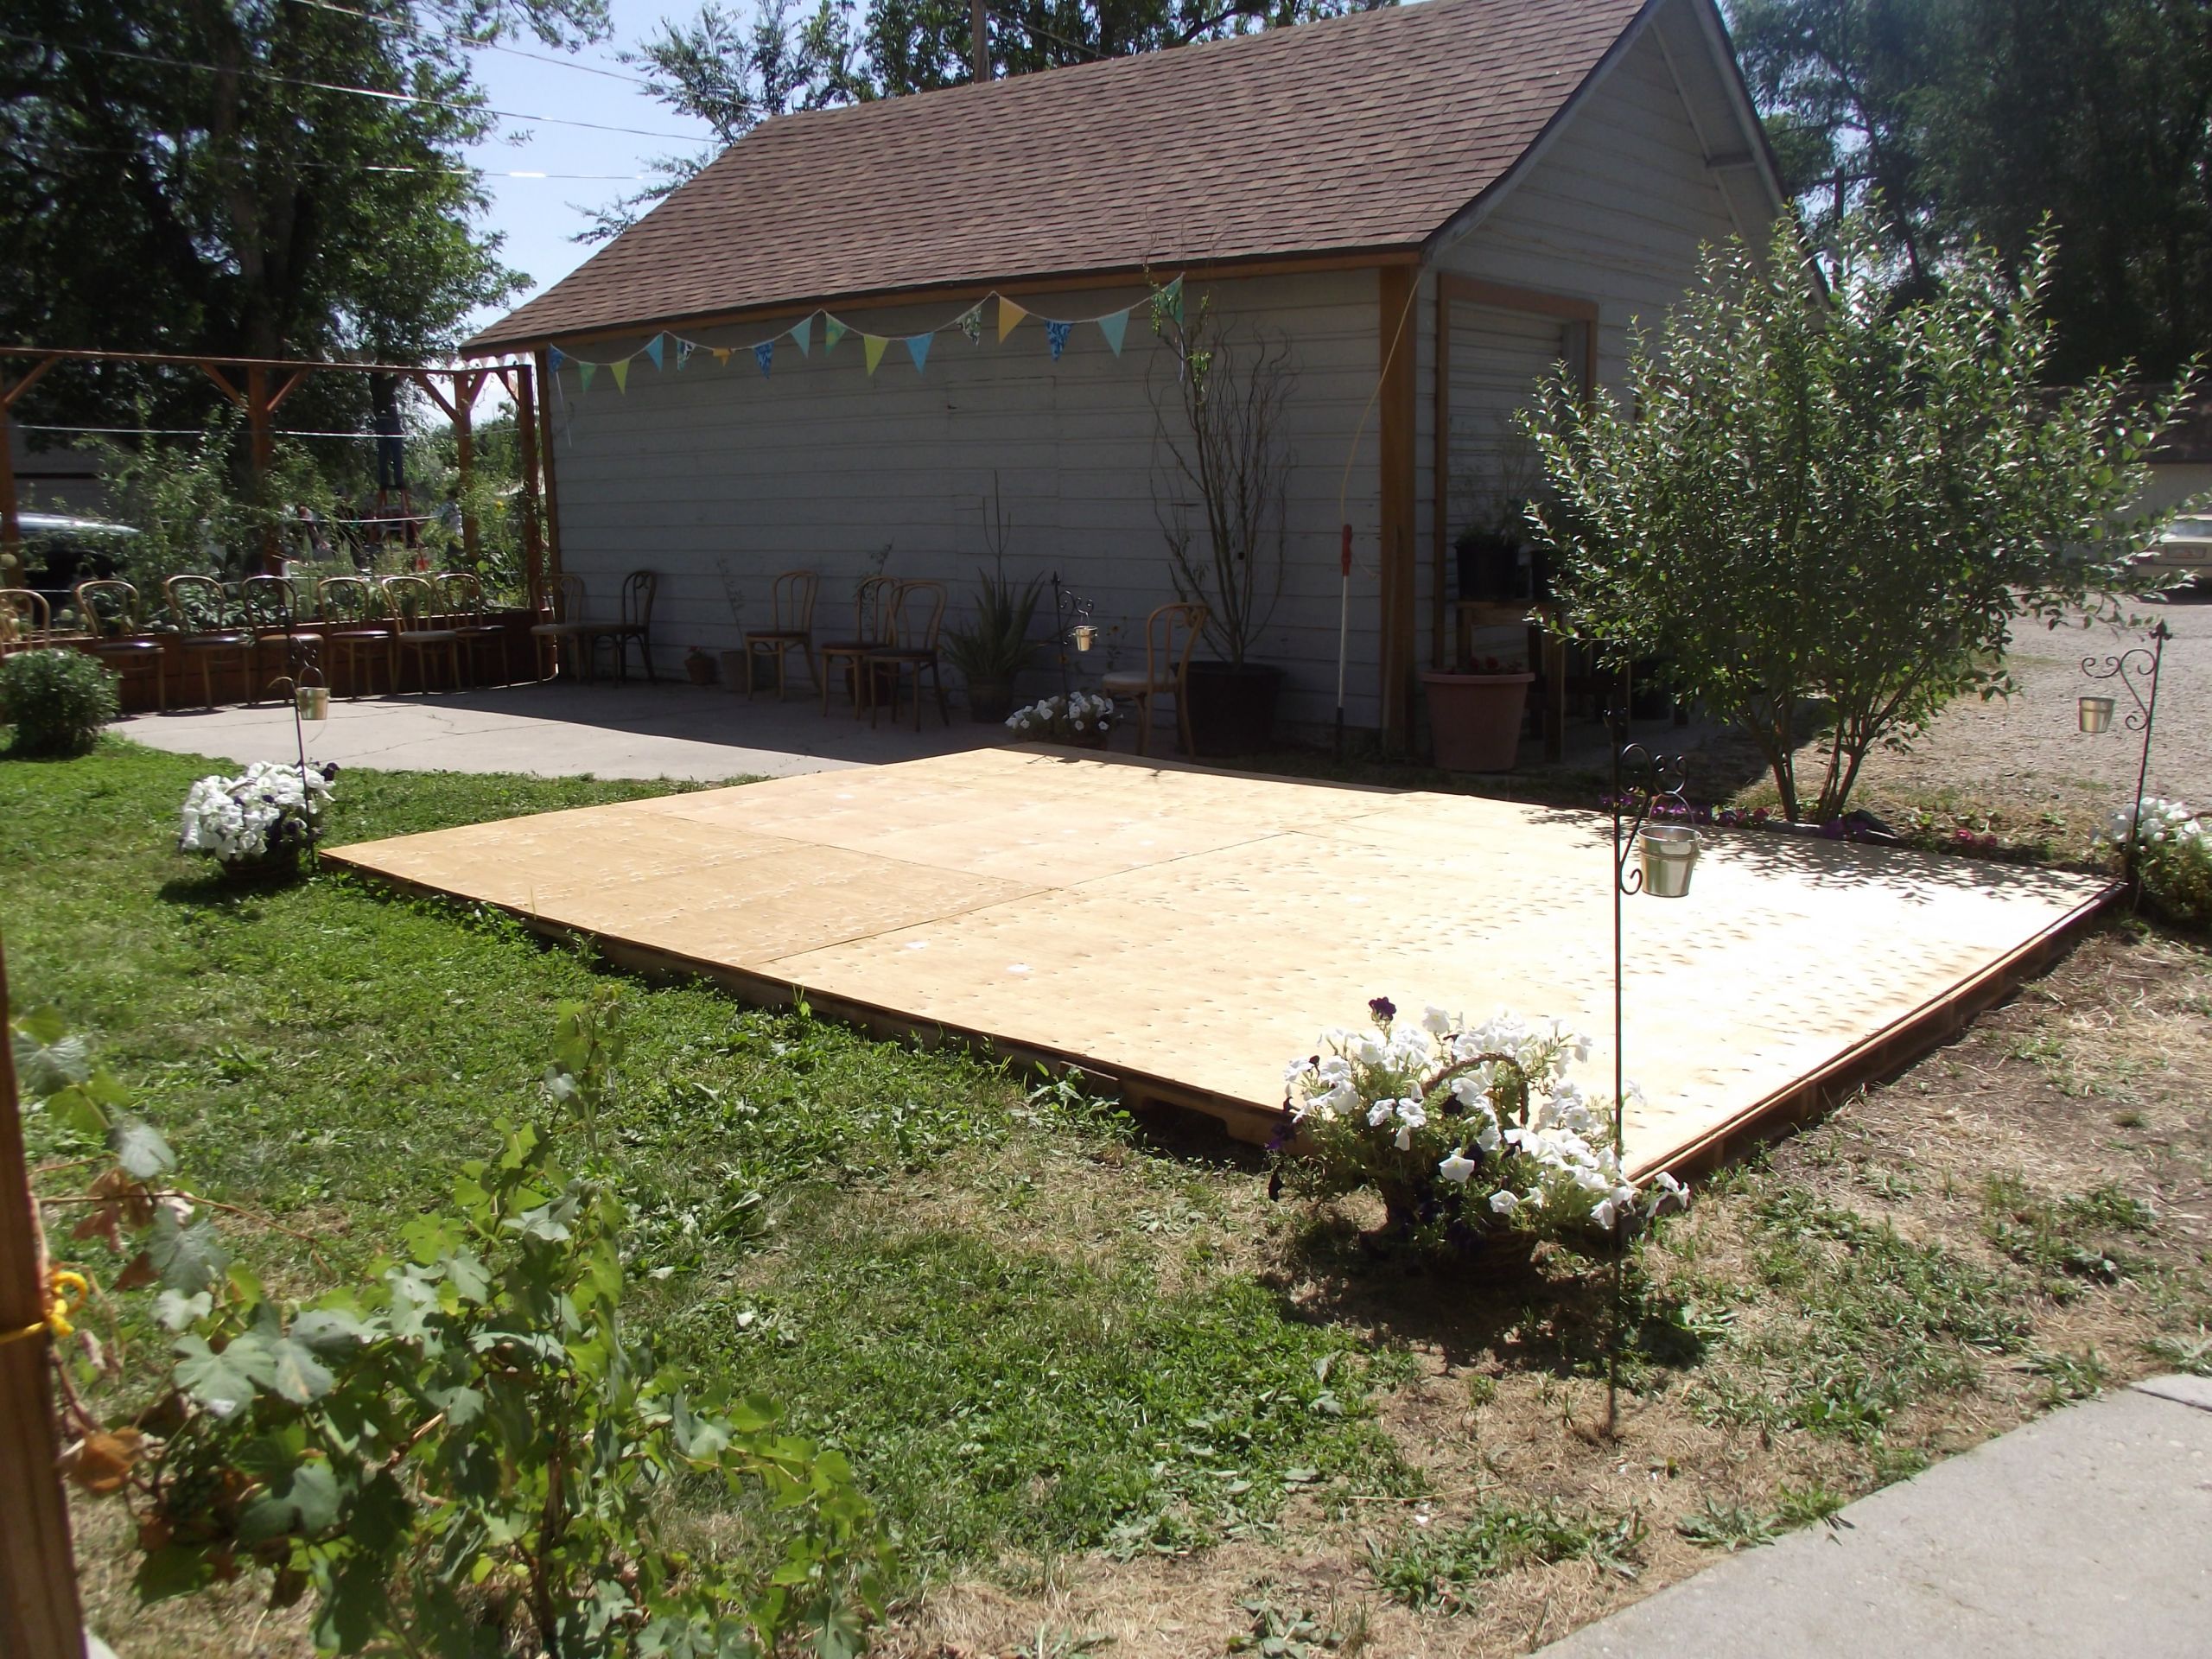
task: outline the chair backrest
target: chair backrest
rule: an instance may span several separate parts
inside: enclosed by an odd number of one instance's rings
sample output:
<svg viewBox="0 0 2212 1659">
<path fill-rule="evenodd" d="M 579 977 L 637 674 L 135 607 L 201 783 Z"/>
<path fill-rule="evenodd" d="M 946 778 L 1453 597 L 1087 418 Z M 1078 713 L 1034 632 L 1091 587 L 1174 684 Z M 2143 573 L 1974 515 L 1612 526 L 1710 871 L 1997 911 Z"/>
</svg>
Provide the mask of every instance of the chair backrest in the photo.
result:
<svg viewBox="0 0 2212 1659">
<path fill-rule="evenodd" d="M 232 626 L 235 620 L 232 601 L 222 583 L 212 577 L 196 575 L 179 575 L 168 577 L 162 585 L 168 608 L 179 628 L 185 632 L 219 631 Z"/>
<path fill-rule="evenodd" d="M 244 620 L 253 628 L 274 632 L 293 626 L 305 620 L 296 588 L 288 577 L 276 575 L 257 575 L 244 578 L 239 586 L 239 604 Z"/>
<path fill-rule="evenodd" d="M 550 595 L 554 621 L 575 622 L 584 620 L 587 603 L 586 588 L 581 577 L 563 572 L 552 578 L 550 587 Z"/>
<path fill-rule="evenodd" d="M 938 581 L 917 580 L 899 582 L 893 602 L 890 645 L 899 650 L 935 651 L 946 604 L 946 584 Z"/>
<path fill-rule="evenodd" d="M 324 619 L 338 624 L 367 625 L 382 623 L 389 619 L 383 591 L 371 579 L 361 576 L 336 576 L 321 579 L 317 583 L 317 605 Z"/>
<path fill-rule="evenodd" d="M 898 579 L 879 575 L 864 578 L 855 586 L 854 639 L 868 645 L 890 644 L 893 637 L 893 610 L 899 582 Z"/>
<path fill-rule="evenodd" d="M 100 579 L 79 583 L 73 590 L 77 607 L 86 632 L 98 637 L 113 637 L 139 632 L 138 594 L 133 584 L 119 579 Z"/>
<path fill-rule="evenodd" d="M 44 595 L 35 590 L 25 588 L 0 588 L 0 644 L 13 645 L 42 641 L 52 632 L 50 606 Z"/>
<path fill-rule="evenodd" d="M 434 628 L 439 620 L 437 594 L 429 581 L 419 575 L 397 575 L 382 578 L 380 584 L 386 606 L 396 632 L 402 634 Z"/>
<path fill-rule="evenodd" d="M 657 585 L 657 573 L 647 569 L 629 572 L 623 580 L 620 598 L 620 619 L 624 626 L 637 629 L 642 634 L 649 632 Z"/>
<path fill-rule="evenodd" d="M 435 579 L 448 614 L 480 618 L 486 613 L 486 604 L 480 579 L 473 574 L 463 572 L 447 572 Z"/>
<path fill-rule="evenodd" d="M 818 588 L 818 575 L 809 570 L 791 570 L 775 576 L 772 589 L 772 626 L 777 632 L 810 632 Z"/>
<path fill-rule="evenodd" d="M 1148 685 L 1174 684 L 1179 689 L 1184 680 L 1189 659 L 1210 615 L 1206 606 L 1198 603 L 1183 602 L 1159 606 L 1147 616 L 1145 626 L 1146 677 Z"/>
</svg>

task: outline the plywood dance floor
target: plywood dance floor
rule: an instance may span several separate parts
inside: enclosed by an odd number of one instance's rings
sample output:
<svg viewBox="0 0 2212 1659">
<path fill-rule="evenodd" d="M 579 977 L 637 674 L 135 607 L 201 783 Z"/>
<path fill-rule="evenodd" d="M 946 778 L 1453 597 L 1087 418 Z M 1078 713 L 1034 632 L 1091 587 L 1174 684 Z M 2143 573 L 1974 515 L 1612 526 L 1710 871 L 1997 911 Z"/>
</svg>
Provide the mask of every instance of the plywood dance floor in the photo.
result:
<svg viewBox="0 0 2212 1659">
<path fill-rule="evenodd" d="M 1377 994 L 1415 1014 L 1429 1001 L 1479 1018 L 1499 1007 L 1566 1020 L 1599 1039 L 1587 1081 L 1611 1081 L 1609 822 L 1598 816 L 1451 795 L 1357 790 L 1049 749 L 991 749 L 399 837 L 325 855 L 364 874 L 502 906 L 543 927 L 592 934 L 614 960 L 700 971 L 758 1001 L 804 995 L 815 1009 L 887 1028 L 946 1033 L 1103 1074 L 1130 1096 L 1197 1107 L 1260 1139 L 1277 1124 L 1284 1060 L 1312 1051 L 1324 1027 L 1359 1024 Z M 1698 1161 L 1764 1114 L 1798 1106 L 1936 1040 L 2038 963 L 2107 891 L 2090 878 L 1752 831 L 1713 835 L 1687 899 L 1634 899 L 1627 904 L 1627 1074 L 1645 1093 L 1629 1117 L 1628 1161 L 1640 1172 Z"/>
</svg>

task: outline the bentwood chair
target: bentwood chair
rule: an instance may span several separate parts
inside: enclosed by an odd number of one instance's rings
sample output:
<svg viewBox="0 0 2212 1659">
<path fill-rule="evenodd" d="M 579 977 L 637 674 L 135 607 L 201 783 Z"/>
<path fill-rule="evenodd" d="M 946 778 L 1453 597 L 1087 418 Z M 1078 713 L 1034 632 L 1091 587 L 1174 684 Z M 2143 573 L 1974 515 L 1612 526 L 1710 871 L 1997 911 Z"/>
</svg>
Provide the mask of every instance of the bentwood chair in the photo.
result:
<svg viewBox="0 0 2212 1659">
<path fill-rule="evenodd" d="M 778 702 L 785 701 L 788 657 L 795 648 L 804 655 L 810 679 L 818 690 L 822 678 L 816 665 L 812 639 L 812 620 L 819 580 L 813 571 L 796 570 L 779 574 L 772 582 L 771 627 L 745 632 L 742 638 L 748 702 L 755 696 L 755 660 L 761 656 L 772 657 Z"/>
<path fill-rule="evenodd" d="M 157 711 L 166 712 L 167 655 L 161 640 L 145 635 L 137 589 L 130 582 L 114 578 L 79 582 L 73 593 L 84 630 L 94 638 L 90 649 L 108 666 L 126 677 L 135 666 L 150 671 Z"/>
<path fill-rule="evenodd" d="M 587 652 L 595 662 L 596 650 L 602 642 L 609 645 L 615 655 L 618 679 L 626 681 L 627 655 L 630 644 L 636 643 L 648 681 L 658 681 L 651 650 L 651 625 L 658 581 L 657 573 L 649 569 L 632 570 L 623 580 L 619 595 L 617 620 L 589 625 L 582 634 Z"/>
<path fill-rule="evenodd" d="M 385 577 L 381 582 L 393 628 L 393 646 L 399 660 L 413 657 L 420 692 L 428 695 L 428 671 L 431 656 L 442 653 L 447 665 L 449 688 L 458 690 L 462 684 L 460 651 L 461 635 L 439 612 L 437 593 L 428 580 L 416 575 Z"/>
<path fill-rule="evenodd" d="M 0 656 L 46 645 L 53 633 L 50 604 L 42 594 L 29 588 L 0 588 Z"/>
<path fill-rule="evenodd" d="M 589 656 L 588 648 L 582 651 L 582 666 L 578 666 L 579 647 L 590 626 L 585 620 L 587 600 L 585 587 L 580 577 L 564 573 L 555 578 L 551 592 L 553 619 L 532 625 L 528 632 L 540 653 L 541 677 L 550 678 L 563 671 L 563 649 L 567 651 L 569 673 L 588 675 Z"/>
<path fill-rule="evenodd" d="M 168 577 L 163 584 L 168 606 L 180 634 L 178 643 L 188 660 L 197 659 L 201 671 L 204 707 L 213 709 L 213 671 L 226 658 L 235 658 L 242 678 L 251 683 L 255 650 L 255 635 L 239 625 L 233 603 L 221 582 L 206 575 L 181 575 Z"/>
<path fill-rule="evenodd" d="M 445 624 L 460 635 L 462 658 L 472 684 L 475 682 L 476 653 L 481 647 L 496 646 L 499 663 L 499 683 L 505 684 L 512 678 L 508 630 L 504 622 L 491 614 L 479 577 L 466 572 L 448 572 L 435 579 L 444 604 Z"/>
<path fill-rule="evenodd" d="M 1186 754 L 1192 752 L 1187 710 L 1187 672 L 1189 659 L 1210 614 L 1204 605 L 1188 602 L 1164 605 L 1151 612 L 1145 623 L 1145 665 L 1142 671 L 1110 671 L 1101 677 L 1102 693 L 1115 701 L 1133 701 L 1137 706 L 1137 753 L 1146 755 L 1155 698 L 1173 697 L 1182 748 Z"/>
<path fill-rule="evenodd" d="M 873 728 L 887 688 L 893 721 L 897 721 L 901 690 L 909 672 L 914 680 L 914 731 L 921 730 L 923 674 L 926 671 L 931 681 L 943 721 L 950 727 L 949 703 L 939 673 L 938 641 L 946 604 L 946 586 L 937 581 L 909 581 L 898 583 L 891 607 L 889 645 L 865 653 L 861 662 Z"/>
<path fill-rule="evenodd" d="M 337 576 L 321 579 L 317 584 L 317 605 L 325 623 L 325 635 L 333 659 L 345 682 L 346 696 L 358 698 L 379 660 L 385 667 L 386 688 L 396 695 L 397 684 L 395 634 L 381 589 L 367 577 Z"/>
<path fill-rule="evenodd" d="M 301 631 L 306 618 L 296 588 L 289 578 L 276 575 L 258 575 L 244 578 L 239 586 L 239 601 L 245 627 L 255 636 L 253 682 L 249 700 L 257 702 L 269 681 L 280 675 L 297 683 L 304 669 L 314 668 L 320 677 L 323 639 L 319 632 Z M 265 655 L 275 658 L 274 674 L 265 672 L 262 659 Z"/>
<path fill-rule="evenodd" d="M 825 717 L 830 710 L 830 687 L 838 664 L 842 663 L 852 690 L 855 720 L 867 705 L 868 689 L 859 666 L 868 652 L 886 648 L 892 643 L 890 632 L 892 603 L 899 583 L 895 578 L 878 575 L 863 579 L 855 588 L 855 631 L 852 637 L 818 645 L 823 712 Z"/>
</svg>

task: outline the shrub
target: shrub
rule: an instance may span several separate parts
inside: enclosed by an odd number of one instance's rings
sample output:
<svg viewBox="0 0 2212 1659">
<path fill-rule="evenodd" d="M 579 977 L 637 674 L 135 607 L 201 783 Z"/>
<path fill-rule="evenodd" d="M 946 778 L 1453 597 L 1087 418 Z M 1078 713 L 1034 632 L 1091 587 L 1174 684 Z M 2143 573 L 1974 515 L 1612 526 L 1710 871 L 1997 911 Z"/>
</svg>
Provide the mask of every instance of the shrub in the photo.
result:
<svg viewBox="0 0 2212 1659">
<path fill-rule="evenodd" d="M 1662 1173 L 1644 1194 L 1625 1179 L 1614 1143 L 1610 1102 L 1595 1099 L 1565 1076 L 1573 1061 L 1587 1058 L 1588 1041 L 1554 1021 L 1538 1027 L 1504 1013 L 1476 1027 L 1432 1006 L 1417 1026 L 1401 1024 L 1388 997 L 1370 1003 L 1376 1035 L 1340 1029 L 1324 1034 L 1325 1052 L 1292 1061 L 1286 1069 L 1287 1103 L 1298 1139 L 1280 1167 L 1287 1182 L 1323 1198 L 1372 1186 L 1382 1198 L 1392 1232 L 1420 1245 L 1469 1242 L 1484 1232 L 1510 1229 L 1554 1236 L 1624 1236 L 1635 1221 L 1683 1193 L 1672 1177 Z"/>
<path fill-rule="evenodd" d="M 107 1142 L 114 1155 L 68 1213 L 79 1240 L 105 1239 L 116 1253 L 107 1296 L 143 1287 L 167 1348 L 149 1405 L 104 1423 L 68 1389 L 69 1476 L 89 1492 L 121 1496 L 137 1524 L 139 1594 L 148 1601 L 188 1593 L 257 1565 L 270 1572 L 272 1606 L 313 1598 L 318 1649 L 430 1655 L 762 1656 L 805 1638 L 808 1651 L 845 1659 L 859 1651 L 887 1557 L 880 1525 L 840 1455 L 778 1432 L 772 1403 L 698 1397 L 622 1322 L 624 1206 L 595 1145 L 597 1113 L 621 1039 L 606 998 L 564 1008 L 539 1125 L 501 1126 L 498 1155 L 461 1166 L 449 1212 L 407 1221 L 401 1258 L 377 1262 L 367 1283 L 296 1303 L 273 1294 L 231 1251 L 205 1206 L 175 1185 L 174 1154 L 48 1011 L 25 1016 L 14 1034 L 26 1090 L 55 1121 Z M 675 1491 L 719 1486 L 742 1521 L 739 1548 L 702 1548 L 669 1524 Z M 581 1127 L 583 1156 L 561 1151 Z"/>
<path fill-rule="evenodd" d="M 14 726 L 13 752 L 29 755 L 76 755 L 91 751 L 102 728 L 120 713 L 116 676 L 92 658 L 78 651 L 55 648 L 14 653 L 0 660 L 0 716 Z"/>
</svg>

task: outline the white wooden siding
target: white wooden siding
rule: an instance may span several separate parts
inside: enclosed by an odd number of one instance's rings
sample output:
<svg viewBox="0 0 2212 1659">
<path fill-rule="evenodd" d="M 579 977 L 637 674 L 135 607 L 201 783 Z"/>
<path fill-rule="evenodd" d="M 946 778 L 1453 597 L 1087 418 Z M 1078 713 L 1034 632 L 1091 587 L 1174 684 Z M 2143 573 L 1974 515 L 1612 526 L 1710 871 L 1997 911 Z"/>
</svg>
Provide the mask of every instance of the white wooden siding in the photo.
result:
<svg viewBox="0 0 2212 1659">
<path fill-rule="evenodd" d="M 706 344 L 735 347 L 727 365 L 698 352 L 683 371 L 634 361 L 625 394 L 601 369 L 584 393 L 575 366 L 563 367 L 553 412 L 564 569 L 583 578 L 594 606 L 609 603 L 623 570 L 650 566 L 662 575 L 654 630 L 658 663 L 671 670 L 685 647 L 734 648 L 740 638 L 716 561 L 725 561 L 750 621 L 766 618 L 768 575 L 791 567 L 823 575 L 817 631 L 848 631 L 853 585 L 881 558 L 889 575 L 947 579 L 959 617 L 987 551 L 984 512 L 995 486 L 1011 524 L 1009 569 L 1020 576 L 1058 571 L 1067 587 L 1091 600 L 1101 627 L 1119 627 L 1123 666 L 1141 657 L 1142 617 L 1173 595 L 1156 500 L 1175 500 L 1156 436 L 1155 397 L 1175 416 L 1175 357 L 1154 338 L 1141 305 L 1116 359 L 1096 327 L 1080 325 L 1055 365 L 1036 316 L 1001 342 L 993 307 L 976 346 L 954 329 L 938 332 L 919 374 L 898 335 L 947 321 L 960 308 L 944 305 L 850 313 L 849 322 L 893 338 L 872 378 L 856 333 L 826 353 L 818 321 L 810 356 L 783 337 L 764 381 L 749 351 L 766 327 L 686 332 Z M 1380 367 L 1372 270 L 1221 283 L 1211 289 L 1215 307 L 1242 331 L 1256 325 L 1288 341 L 1295 378 L 1286 435 L 1295 458 L 1287 505 L 1285 594 L 1263 632 L 1259 656 L 1289 671 L 1287 718 L 1316 725 L 1332 715 L 1338 618 L 1338 487 L 1353 447 L 1346 511 L 1367 548 L 1376 543 L 1378 481 L 1374 418 L 1353 443 Z M 1355 583 L 1349 719 L 1375 724 L 1376 588 Z M 1119 289 L 1024 296 L 1039 315 L 1089 316 L 1142 298 L 1141 289 Z M 1027 684 L 1040 692 L 1056 681 L 1046 658 Z M 586 350 L 609 359 L 639 342 L 628 340 Z"/>
</svg>

